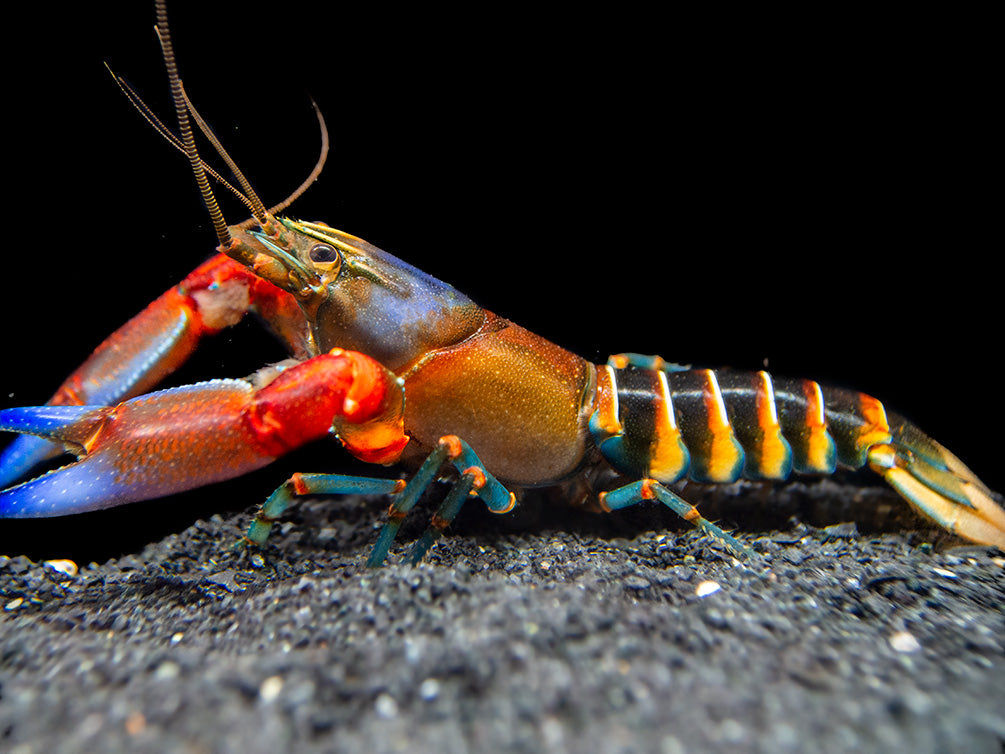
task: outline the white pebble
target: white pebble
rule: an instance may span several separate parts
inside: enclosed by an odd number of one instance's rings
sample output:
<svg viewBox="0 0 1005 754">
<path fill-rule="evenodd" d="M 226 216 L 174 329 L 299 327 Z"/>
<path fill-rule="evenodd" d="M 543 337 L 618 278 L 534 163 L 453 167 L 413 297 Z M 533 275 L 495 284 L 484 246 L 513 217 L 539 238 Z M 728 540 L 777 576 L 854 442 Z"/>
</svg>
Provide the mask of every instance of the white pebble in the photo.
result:
<svg viewBox="0 0 1005 754">
<path fill-rule="evenodd" d="M 394 698 L 389 694 L 385 692 L 380 694 L 376 700 L 375 706 L 377 715 L 385 719 L 390 719 L 396 717 L 398 713 L 398 705 Z"/>
<path fill-rule="evenodd" d="M 721 589 L 721 585 L 714 581 L 706 580 L 698 584 L 695 590 L 695 594 L 699 597 L 705 597 L 714 593 Z"/>
<path fill-rule="evenodd" d="M 440 689 L 438 681 L 433 678 L 428 678 L 422 682 L 419 688 L 419 693 L 421 698 L 426 701 L 431 701 L 437 697 Z"/>
<path fill-rule="evenodd" d="M 265 679 L 260 686 L 259 693 L 261 700 L 266 703 L 272 702 L 277 698 L 281 691 L 283 686 L 283 679 L 278 676 L 272 676 Z"/>
<path fill-rule="evenodd" d="M 890 645 L 895 651 L 905 653 L 913 653 L 921 650 L 921 646 L 917 639 L 910 633 L 906 631 L 900 631 L 890 636 L 889 641 Z"/>
<path fill-rule="evenodd" d="M 44 565 L 48 566 L 60 572 L 72 577 L 77 575 L 79 570 L 77 565 L 74 561 L 67 559 L 55 559 L 44 561 Z"/>
</svg>

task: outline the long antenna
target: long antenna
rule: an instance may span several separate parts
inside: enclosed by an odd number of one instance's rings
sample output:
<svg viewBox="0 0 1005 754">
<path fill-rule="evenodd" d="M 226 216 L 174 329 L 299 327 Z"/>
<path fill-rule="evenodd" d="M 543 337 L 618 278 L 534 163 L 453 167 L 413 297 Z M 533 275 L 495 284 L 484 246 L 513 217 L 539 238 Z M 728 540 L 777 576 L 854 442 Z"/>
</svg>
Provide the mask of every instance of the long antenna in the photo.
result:
<svg viewBox="0 0 1005 754">
<path fill-rule="evenodd" d="M 321 150 L 314 168 L 303 182 L 287 198 L 266 210 L 256 193 L 227 154 L 225 158 L 248 193 L 244 194 L 225 179 L 204 160 L 200 159 L 203 170 L 244 204 L 254 216 L 236 226 L 245 230 L 257 224 L 264 225 L 270 215 L 274 215 L 286 208 L 302 195 L 319 176 L 325 164 L 329 151 L 329 136 L 324 118 L 317 104 L 310 100 L 320 127 L 321 139 Z M 106 62 L 106 67 L 117 85 L 132 105 L 160 136 L 181 153 L 186 153 L 184 144 L 157 116 L 124 78 L 114 73 Z M 181 85 L 189 110 L 197 122 L 211 140 L 219 153 L 226 153 L 216 136 L 210 137 L 212 131 L 199 116 Z"/>
<path fill-rule="evenodd" d="M 231 246 L 232 238 L 225 219 L 213 194 L 196 147 L 189 120 L 189 108 L 177 70 L 167 17 L 166 0 L 156 0 L 156 12 L 158 33 L 161 40 L 163 56 L 169 79 L 173 99 L 178 120 L 180 137 L 204 202 L 212 220 L 221 247 Z"/>
<path fill-rule="evenodd" d="M 321 151 L 315 167 L 308 176 L 294 192 L 281 202 L 268 209 L 268 213 L 273 215 L 285 209 L 304 193 L 318 178 L 325 164 L 329 151 L 329 137 L 327 128 L 322 112 L 312 98 L 311 103 L 320 126 L 321 138 Z"/>
</svg>

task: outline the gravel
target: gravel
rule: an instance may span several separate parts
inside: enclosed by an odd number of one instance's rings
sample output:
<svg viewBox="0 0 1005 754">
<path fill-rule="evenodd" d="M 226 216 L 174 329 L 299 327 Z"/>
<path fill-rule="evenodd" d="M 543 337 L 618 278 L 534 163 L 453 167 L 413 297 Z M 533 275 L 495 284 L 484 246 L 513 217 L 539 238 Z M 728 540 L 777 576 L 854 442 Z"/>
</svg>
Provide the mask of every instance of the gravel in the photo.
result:
<svg viewBox="0 0 1005 754">
<path fill-rule="evenodd" d="M 559 752 L 884 752 L 1002 754 L 1005 731 L 1005 558 L 993 548 L 924 545 L 928 532 L 845 518 L 856 499 L 872 511 L 900 508 L 889 494 L 829 482 L 791 485 L 766 495 L 747 485 L 729 489 L 701 502 L 723 522 L 744 521 L 739 532 L 760 555 L 743 563 L 652 507 L 603 517 L 543 507 L 512 525 L 470 507 L 418 568 L 400 564 L 409 540 L 419 534 L 430 509 L 413 514 L 387 567 L 373 571 L 361 567 L 387 503 L 355 500 L 309 501 L 293 509 L 262 551 L 233 546 L 250 521 L 249 511 L 215 515 L 120 557 L 80 566 L 29 560 L 3 541 L 8 557 L 0 558 L 0 751 L 22 754 L 73 752 Z M 766 529 L 757 512 L 762 508 L 800 517 Z M 819 529 L 801 522 L 822 506 L 834 525 Z M 70 554 L 84 565 L 93 542 L 82 541 Z"/>
</svg>

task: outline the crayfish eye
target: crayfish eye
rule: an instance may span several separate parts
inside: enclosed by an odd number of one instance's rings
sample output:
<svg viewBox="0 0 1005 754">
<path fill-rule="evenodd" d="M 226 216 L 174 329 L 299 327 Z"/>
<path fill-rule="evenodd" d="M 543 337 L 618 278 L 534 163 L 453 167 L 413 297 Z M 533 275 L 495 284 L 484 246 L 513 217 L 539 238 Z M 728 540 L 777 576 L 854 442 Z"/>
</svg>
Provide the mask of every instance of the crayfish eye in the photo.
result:
<svg viewBox="0 0 1005 754">
<path fill-rule="evenodd" d="M 326 270 L 330 269 L 339 263 L 340 258 L 337 249 L 329 244 L 323 243 L 317 243 L 309 250 L 309 258 L 315 265 L 322 269 Z"/>
</svg>

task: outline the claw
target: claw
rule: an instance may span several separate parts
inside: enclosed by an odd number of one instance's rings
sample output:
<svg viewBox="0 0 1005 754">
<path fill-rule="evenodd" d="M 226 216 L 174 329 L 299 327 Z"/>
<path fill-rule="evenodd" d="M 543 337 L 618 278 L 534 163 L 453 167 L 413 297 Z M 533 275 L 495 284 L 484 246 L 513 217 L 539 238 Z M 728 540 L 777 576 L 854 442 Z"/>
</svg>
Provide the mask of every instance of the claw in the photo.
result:
<svg viewBox="0 0 1005 754">
<path fill-rule="evenodd" d="M 98 406 L 59 406 L 47 405 L 36 407 L 13 408 L 0 411 L 0 430 L 33 435 L 75 445 L 78 437 L 87 432 L 87 426 L 102 422 L 102 418 L 114 409 Z"/>
<path fill-rule="evenodd" d="M 254 392 L 249 384 L 237 381 L 217 381 L 154 393 L 113 407 L 51 406 L 9 409 L 0 413 L 0 426 L 7 430 L 28 432 L 61 442 L 81 456 L 81 460 L 0 493 L 0 517 L 40 517 L 72 514 L 170 494 L 237 475 L 269 463 L 275 457 L 258 451 L 240 421 L 243 409 L 250 404 Z"/>
<path fill-rule="evenodd" d="M 993 545 L 1005 551 L 1005 509 L 995 500 L 994 495 L 967 466 L 946 449 L 911 425 L 905 424 L 897 428 L 890 444 L 879 444 L 870 448 L 868 458 L 871 468 L 878 473 L 920 512 L 948 530 L 977 543 Z"/>
<path fill-rule="evenodd" d="M 17 438 L 5 447 L 0 455 L 0 488 L 7 487 L 23 477 L 32 469 L 53 458 L 57 457 L 61 452 L 59 446 L 38 437 L 25 436 Z"/>
<path fill-rule="evenodd" d="M 0 430 L 30 434 L 35 436 L 19 437 L 5 449 L 3 459 L 7 471 L 29 468 L 67 451 L 81 456 L 85 452 L 79 437 L 91 423 L 102 421 L 102 413 L 113 410 L 105 407 L 48 405 L 40 407 L 14 408 L 0 411 Z M 3 485 L 9 484 L 20 474 L 4 474 Z"/>
<path fill-rule="evenodd" d="M 296 365 L 257 392 L 248 381 L 220 380 L 151 393 L 115 406 L 48 406 L 0 410 L 0 429 L 30 433 L 61 443 L 82 458 L 76 462 L 0 493 L 0 518 L 66 515 L 159 497 L 232 478 L 263 466 L 288 451 L 328 434 L 334 421 L 348 430 L 347 449 L 395 461 L 406 443 L 401 427 L 402 392 L 393 375 L 363 354 L 336 350 Z"/>
<path fill-rule="evenodd" d="M 272 285 L 258 279 L 241 265 L 218 254 L 198 267 L 176 286 L 171 288 L 105 340 L 78 369 L 66 379 L 46 405 L 53 406 L 110 406 L 150 390 L 187 360 L 202 338 L 236 323 L 251 307 L 259 312 L 271 328 L 297 353 L 302 352 L 303 317 L 292 298 Z M 28 474 L 36 466 L 61 454 L 60 445 L 35 437 L 22 437 L 9 444 L 0 457 L 0 487 L 5 487 Z"/>
</svg>

